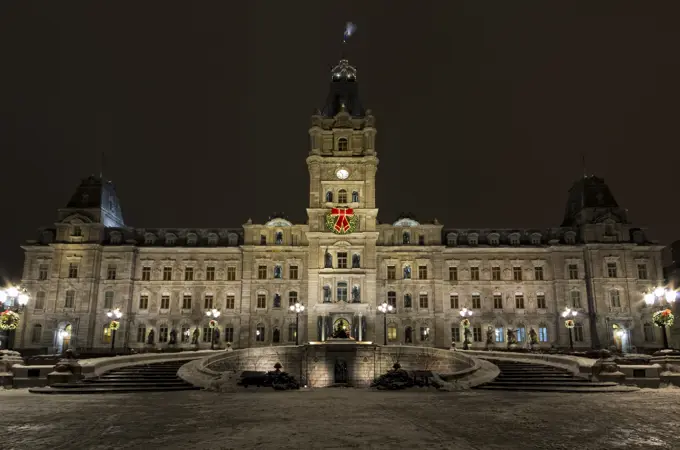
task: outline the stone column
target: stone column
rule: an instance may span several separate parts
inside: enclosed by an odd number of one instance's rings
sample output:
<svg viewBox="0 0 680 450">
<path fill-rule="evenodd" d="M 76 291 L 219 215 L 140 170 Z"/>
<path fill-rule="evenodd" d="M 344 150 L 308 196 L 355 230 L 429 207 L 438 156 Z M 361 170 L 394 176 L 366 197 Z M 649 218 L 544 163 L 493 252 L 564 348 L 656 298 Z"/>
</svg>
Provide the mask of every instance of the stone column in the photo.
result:
<svg viewBox="0 0 680 450">
<path fill-rule="evenodd" d="M 359 324 L 358 329 L 358 340 L 359 342 L 363 341 L 362 330 L 362 316 L 361 312 L 359 312 L 358 317 Z"/>
</svg>

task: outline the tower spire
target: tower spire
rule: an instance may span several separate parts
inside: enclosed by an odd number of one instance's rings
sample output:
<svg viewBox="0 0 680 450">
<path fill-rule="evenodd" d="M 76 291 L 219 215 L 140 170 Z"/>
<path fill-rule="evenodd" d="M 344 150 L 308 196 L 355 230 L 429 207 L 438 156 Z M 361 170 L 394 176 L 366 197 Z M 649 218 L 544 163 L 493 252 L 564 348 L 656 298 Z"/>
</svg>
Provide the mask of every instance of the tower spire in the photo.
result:
<svg viewBox="0 0 680 450">
<path fill-rule="evenodd" d="M 587 178 L 586 161 L 586 157 L 584 152 L 582 152 L 581 155 L 582 159 L 582 163 L 583 177 L 586 178 Z"/>
</svg>

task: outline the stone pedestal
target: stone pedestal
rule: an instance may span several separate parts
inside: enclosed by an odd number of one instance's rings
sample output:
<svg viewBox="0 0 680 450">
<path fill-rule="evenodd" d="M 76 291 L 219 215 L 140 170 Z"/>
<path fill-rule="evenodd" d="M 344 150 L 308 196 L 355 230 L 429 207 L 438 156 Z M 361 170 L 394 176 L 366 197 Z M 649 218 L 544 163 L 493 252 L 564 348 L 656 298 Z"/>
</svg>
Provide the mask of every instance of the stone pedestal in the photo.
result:
<svg viewBox="0 0 680 450">
<path fill-rule="evenodd" d="M 12 388 L 13 384 L 13 378 L 12 367 L 17 364 L 23 364 L 23 359 L 18 352 L 11 350 L 0 350 L 0 386 L 7 388 Z"/>
<path fill-rule="evenodd" d="M 592 374 L 594 379 L 598 381 L 609 382 L 623 383 L 625 379 L 625 374 L 620 371 L 615 359 L 610 352 L 604 350 L 600 353 L 602 357 L 596 361 L 592 368 Z"/>
<path fill-rule="evenodd" d="M 66 358 L 61 359 L 55 366 L 53 371 L 47 375 L 47 384 L 50 386 L 55 383 L 70 383 L 78 381 L 83 378 L 81 366 L 75 358 L 73 353 L 68 349 L 66 353 Z"/>
<path fill-rule="evenodd" d="M 660 378 L 662 384 L 680 386 L 680 351 L 670 349 L 668 350 L 662 350 L 655 353 L 654 354 L 650 361 L 653 364 L 657 364 L 661 365 Z"/>
</svg>

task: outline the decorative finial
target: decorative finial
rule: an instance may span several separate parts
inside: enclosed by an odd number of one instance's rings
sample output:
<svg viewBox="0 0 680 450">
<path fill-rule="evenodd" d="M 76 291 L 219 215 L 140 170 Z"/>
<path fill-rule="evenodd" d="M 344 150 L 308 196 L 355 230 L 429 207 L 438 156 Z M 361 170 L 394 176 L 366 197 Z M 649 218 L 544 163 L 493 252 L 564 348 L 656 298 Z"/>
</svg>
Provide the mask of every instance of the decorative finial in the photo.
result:
<svg viewBox="0 0 680 450">
<path fill-rule="evenodd" d="M 349 38 L 353 35 L 357 28 L 355 24 L 351 22 L 347 22 L 346 25 L 344 33 L 343 42 L 344 43 L 346 43 Z"/>
</svg>

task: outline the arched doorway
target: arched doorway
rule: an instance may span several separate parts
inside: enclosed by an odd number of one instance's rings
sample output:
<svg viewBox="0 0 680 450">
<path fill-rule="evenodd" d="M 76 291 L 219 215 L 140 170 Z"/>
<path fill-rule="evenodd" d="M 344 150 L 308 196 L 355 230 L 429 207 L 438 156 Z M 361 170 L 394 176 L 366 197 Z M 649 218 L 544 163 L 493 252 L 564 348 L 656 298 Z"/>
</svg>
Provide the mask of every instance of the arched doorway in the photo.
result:
<svg viewBox="0 0 680 450">
<path fill-rule="evenodd" d="M 351 338 L 351 331 L 350 324 L 348 320 L 343 318 L 339 318 L 334 321 L 333 326 L 333 333 L 332 337 L 339 339 L 346 339 Z"/>
<path fill-rule="evenodd" d="M 72 324 L 68 322 L 61 322 L 58 326 L 56 332 L 56 345 L 55 345 L 57 353 L 62 353 L 70 348 L 70 344 L 72 335 Z"/>
<path fill-rule="evenodd" d="M 617 350 L 621 352 L 629 352 L 629 339 L 628 330 L 620 325 L 615 323 L 612 327 L 613 342 Z"/>
</svg>

